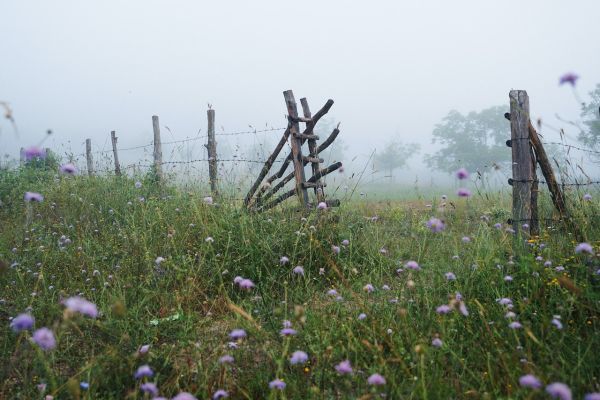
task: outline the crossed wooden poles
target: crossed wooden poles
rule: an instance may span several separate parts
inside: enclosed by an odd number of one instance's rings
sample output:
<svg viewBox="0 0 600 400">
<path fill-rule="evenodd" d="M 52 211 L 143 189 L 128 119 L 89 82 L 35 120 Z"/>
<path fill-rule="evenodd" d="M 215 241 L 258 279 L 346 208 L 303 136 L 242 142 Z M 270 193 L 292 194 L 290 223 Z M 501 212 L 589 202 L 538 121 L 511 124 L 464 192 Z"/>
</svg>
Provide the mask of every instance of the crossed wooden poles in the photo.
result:
<svg viewBox="0 0 600 400">
<path fill-rule="evenodd" d="M 333 143 L 339 133 L 339 124 L 324 142 L 317 146 L 318 136 L 314 134 L 314 129 L 319 120 L 328 112 L 334 103 L 331 99 L 316 113 L 312 116 L 306 97 L 300 100 L 303 112 L 303 117 L 299 117 L 296 103 L 292 90 L 283 92 L 288 114 L 288 125 L 273 153 L 269 156 L 257 178 L 244 199 L 244 204 L 247 208 L 257 211 L 263 211 L 274 207 L 294 195 L 298 196 L 301 207 L 306 208 L 314 207 L 314 203 L 310 203 L 307 189 L 312 188 L 318 203 L 324 202 L 329 206 L 339 206 L 339 200 L 326 200 L 324 192 L 325 183 L 320 179 L 328 174 L 342 167 L 342 162 L 337 162 L 321 170 L 321 165 L 324 161 L 318 155 Z M 265 180 L 272 166 L 288 139 L 290 140 L 291 151 L 284 160 L 279 170 Z M 273 199 L 271 198 L 292 179 L 295 179 L 295 187 Z M 307 180 L 305 174 L 304 167 L 310 163 L 313 175 Z M 305 157 L 302 153 L 302 146 L 307 141 L 309 153 Z M 293 165 L 293 171 L 283 177 L 291 161 Z M 300 121 L 306 125 L 304 131 L 300 133 Z M 277 179 L 281 179 L 278 183 L 274 184 Z"/>
</svg>

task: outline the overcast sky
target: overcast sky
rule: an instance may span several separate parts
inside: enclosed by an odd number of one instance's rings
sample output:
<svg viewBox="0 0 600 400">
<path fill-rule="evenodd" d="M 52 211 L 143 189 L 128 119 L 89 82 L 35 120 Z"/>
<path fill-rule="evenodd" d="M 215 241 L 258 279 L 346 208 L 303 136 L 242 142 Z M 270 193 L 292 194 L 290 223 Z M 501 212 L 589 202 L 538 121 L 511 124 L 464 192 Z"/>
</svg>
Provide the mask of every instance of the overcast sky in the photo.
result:
<svg viewBox="0 0 600 400">
<path fill-rule="evenodd" d="M 49 128 L 55 135 L 45 143 L 56 149 L 69 143 L 74 152 L 82 152 L 85 138 L 92 137 L 95 149 L 110 148 L 109 132 L 116 129 L 121 147 L 147 143 L 152 140 L 151 117 L 155 113 L 173 133 L 163 132 L 163 140 L 179 139 L 205 132 L 207 102 L 216 109 L 217 126 L 229 131 L 244 130 L 249 126 L 285 126 L 282 90 L 293 89 L 297 99 L 307 97 L 314 112 L 329 98 L 336 100 L 330 116 L 341 123 L 341 137 L 350 147 L 350 153 L 366 154 L 396 135 L 403 140 L 420 142 L 427 154 L 432 127 L 452 109 L 465 112 L 507 103 L 509 89 L 526 89 L 530 96 L 533 116 L 549 121 L 556 112 L 567 117 L 577 117 L 578 105 L 570 88 L 558 85 L 559 75 L 572 71 L 581 76 L 577 89 L 582 98 L 600 81 L 600 1 L 403 1 L 230 1 L 158 1 L 154 0 L 50 1 L 0 1 L 0 99 L 10 103 L 21 134 L 17 141 L 6 119 L 0 122 L 0 149 L 16 157 L 19 147 L 37 144 Z"/>
</svg>

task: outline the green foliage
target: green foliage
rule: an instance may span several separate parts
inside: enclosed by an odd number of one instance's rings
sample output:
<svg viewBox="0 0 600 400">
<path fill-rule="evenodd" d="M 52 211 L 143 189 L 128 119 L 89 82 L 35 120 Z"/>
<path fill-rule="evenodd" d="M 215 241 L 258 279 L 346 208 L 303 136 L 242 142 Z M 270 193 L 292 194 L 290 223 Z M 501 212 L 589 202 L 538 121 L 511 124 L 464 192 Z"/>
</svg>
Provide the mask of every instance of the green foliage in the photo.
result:
<svg viewBox="0 0 600 400">
<path fill-rule="evenodd" d="M 415 143 L 410 143 L 404 144 L 396 138 L 385 144 L 383 151 L 376 152 L 375 161 L 378 169 L 381 169 L 387 172 L 391 178 L 394 170 L 404 166 L 411 157 L 418 153 L 420 146 Z"/>
<path fill-rule="evenodd" d="M 465 115 L 453 110 L 434 128 L 432 143 L 438 143 L 442 146 L 436 153 L 426 156 L 425 160 L 429 167 L 451 173 L 463 167 L 470 171 L 477 171 L 484 173 L 493 167 L 510 161 L 510 149 L 506 147 L 505 143 L 510 137 L 510 126 L 503 116 L 506 109 L 500 105 L 477 112 L 473 111 Z"/>
<path fill-rule="evenodd" d="M 582 105 L 581 116 L 584 125 L 587 129 L 581 131 L 578 138 L 580 141 L 591 149 L 600 150 L 600 84 L 597 84 L 596 88 L 589 93 L 590 101 Z"/>
<path fill-rule="evenodd" d="M 378 392 L 389 398 L 529 398 L 538 394 L 517 384 L 520 376 L 531 372 L 547 383 L 557 381 L 568 383 L 577 398 L 598 389 L 596 379 L 600 374 L 596 350 L 600 345 L 600 285 L 597 256 L 574 255 L 570 236 L 553 227 L 530 239 L 531 251 L 513 250 L 514 236 L 492 224 L 505 220 L 511 200 L 506 196 L 452 200 L 452 206 L 434 213 L 445 220 L 447 229 L 434 235 L 423 225 L 440 206 L 435 200 L 430 210 L 411 202 L 382 204 L 367 202 L 345 204 L 343 208 L 305 214 L 283 209 L 252 215 L 225 201 L 218 206 L 204 204 L 202 195 L 154 185 L 150 176 L 139 189 L 130 178 L 74 176 L 35 180 L 23 172 L 0 171 L 0 184 L 9 205 L 0 209 L 0 360 L 0 398 L 33 399 L 48 394 L 60 399 L 144 399 L 133 373 L 144 363 L 152 367 L 161 396 L 170 398 L 180 391 L 192 392 L 197 398 L 211 398 L 217 389 L 226 389 L 232 398 L 283 398 L 268 388 L 269 380 L 284 378 L 286 399 L 374 398 Z M 45 353 L 30 342 L 31 332 L 13 333 L 8 319 L 30 308 L 37 328 L 48 327 L 57 335 L 57 349 Z M 596 248 L 600 225 L 590 217 L 600 212 L 598 201 L 578 203 L 577 223 Z M 97 305 L 101 315 L 96 319 L 65 313 L 61 300 L 78 293 Z M 505 308 L 495 301 L 501 297 L 510 297 L 523 329 L 509 329 Z M 457 305 L 456 292 L 460 292 L 471 314 L 465 317 L 456 310 L 439 316 L 434 309 L 443 304 Z M 249 337 L 231 350 L 227 334 L 234 328 L 246 329 Z M 22 199 L 24 187 L 44 194 L 44 202 L 25 205 Z M 288 358 L 295 349 L 309 353 L 307 365 L 291 365 Z M 333 367 L 348 358 L 357 373 L 340 377 Z M 388 384 L 376 389 L 365 382 L 371 373 L 382 373 Z M 257 287 L 247 292 L 232 283 L 238 275 L 252 280 Z M 282 320 L 290 320 L 298 335 L 281 337 Z M 408 260 L 417 260 L 422 270 L 396 272 Z M 539 255 L 566 269 L 560 272 L 534 259 Z M 558 313 L 565 328 L 559 331 L 549 321 Z M 236 360 L 229 366 L 218 361 L 226 353 Z M 151 344 L 149 353 L 141 356 L 137 350 L 143 344 Z M 441 349 L 431 346 L 432 339 L 439 336 L 443 343 Z M 34 216 L 26 227 L 25 210 L 29 206 Z M 458 280 L 448 282 L 443 273 L 454 271 Z M 304 277 L 291 272 L 296 265 L 304 266 Z M 377 289 L 371 294 L 362 289 L 368 282 Z M 343 299 L 326 294 L 334 287 Z M 285 254 L 291 261 L 283 266 L 278 260 Z M 81 381 L 89 382 L 89 390 L 78 388 Z M 47 383 L 44 395 L 35 385 Z M 339 255 L 332 252 L 332 244 L 341 247 Z M 364 321 L 356 319 L 361 312 L 368 316 Z M 461 237 L 469 236 L 472 242 L 464 244 Z M 479 218 L 486 211 L 490 221 Z"/>
</svg>

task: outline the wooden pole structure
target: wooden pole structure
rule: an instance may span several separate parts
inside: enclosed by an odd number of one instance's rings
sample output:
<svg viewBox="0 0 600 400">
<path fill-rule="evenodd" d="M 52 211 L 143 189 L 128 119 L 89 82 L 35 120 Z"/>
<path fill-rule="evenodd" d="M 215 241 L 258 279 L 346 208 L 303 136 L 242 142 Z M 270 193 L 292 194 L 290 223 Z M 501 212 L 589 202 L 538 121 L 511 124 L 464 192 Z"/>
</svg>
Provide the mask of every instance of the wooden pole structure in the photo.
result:
<svg viewBox="0 0 600 400">
<path fill-rule="evenodd" d="M 306 160 L 311 163 L 311 165 L 313 176 L 319 172 L 320 168 L 320 162 L 322 162 L 319 158 L 317 151 L 317 147 L 316 140 L 313 138 L 307 140 L 309 149 L 309 154 Z M 301 98 L 300 100 L 303 111 L 304 117 L 310 121 L 306 121 L 306 131 L 310 131 L 312 133 L 314 130 L 314 124 L 311 118 L 311 112 L 306 98 Z M 324 200 L 324 195 L 322 183 L 320 179 L 317 179 L 314 184 L 314 191 L 318 204 Z"/>
<path fill-rule="evenodd" d="M 217 153 L 216 149 L 215 128 L 215 110 L 210 109 L 207 110 L 208 128 L 208 142 L 205 146 L 208 152 L 209 176 L 211 191 L 213 197 L 216 197 L 218 193 L 217 188 Z"/>
<path fill-rule="evenodd" d="M 153 129 L 154 137 L 154 163 L 155 171 L 158 181 L 162 182 L 163 178 L 162 167 L 162 150 L 160 133 L 159 116 L 152 116 Z"/>
<path fill-rule="evenodd" d="M 113 154 L 114 157 L 115 171 L 116 176 L 121 176 L 121 172 L 117 149 L 117 139 L 115 131 L 111 131 L 111 138 Z"/>
<path fill-rule="evenodd" d="M 292 159 L 294 167 L 294 171 L 296 180 L 296 184 L 295 189 L 302 207 L 308 207 L 308 194 L 306 188 L 304 187 L 305 177 L 301 148 L 303 138 L 300 133 L 297 106 L 292 90 L 288 90 L 283 92 L 286 104 L 290 126 L 291 143 L 292 151 Z"/>
<path fill-rule="evenodd" d="M 535 161 L 532 157 L 530 146 L 529 123 L 530 125 L 529 104 L 529 100 L 526 91 L 518 90 L 513 90 L 509 92 L 510 106 L 510 113 L 512 158 L 513 214 L 513 228 L 516 233 L 526 229 L 531 234 L 532 214 L 532 207 L 537 208 L 537 204 L 532 204 L 532 189 L 535 178 Z M 530 228 L 528 229 L 521 228 L 524 223 L 528 224 Z"/>
<path fill-rule="evenodd" d="M 88 176 L 92 177 L 94 172 L 93 163 L 92 152 L 91 143 L 91 139 L 87 138 L 89 139 L 86 139 L 86 158 L 87 164 Z"/>
</svg>

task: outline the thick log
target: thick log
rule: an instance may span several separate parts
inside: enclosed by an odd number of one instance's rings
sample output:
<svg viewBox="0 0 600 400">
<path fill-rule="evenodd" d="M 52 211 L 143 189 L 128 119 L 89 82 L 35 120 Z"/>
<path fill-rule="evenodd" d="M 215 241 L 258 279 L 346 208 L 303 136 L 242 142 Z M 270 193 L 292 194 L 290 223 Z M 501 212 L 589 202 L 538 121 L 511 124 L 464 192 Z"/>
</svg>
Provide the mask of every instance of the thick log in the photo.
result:
<svg viewBox="0 0 600 400">
<path fill-rule="evenodd" d="M 532 218 L 532 186 L 534 179 L 535 164 L 530 150 L 529 127 L 529 100 L 526 91 L 514 90 L 509 92 L 510 104 L 510 123 L 511 127 L 513 191 L 513 229 L 517 232 L 521 232 L 523 223 L 527 223 L 531 228 Z M 531 229 L 527 229 L 527 233 L 531 233 Z"/>
</svg>

